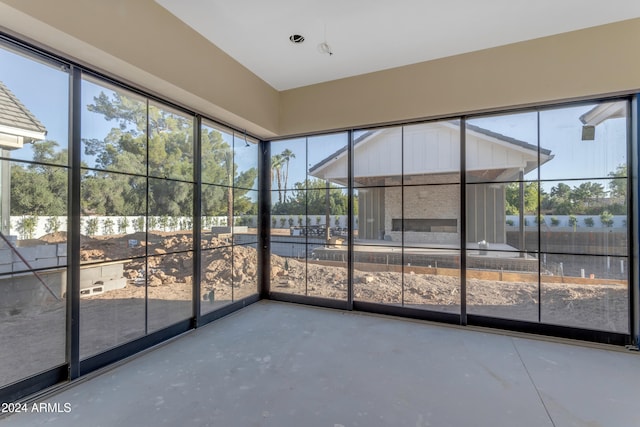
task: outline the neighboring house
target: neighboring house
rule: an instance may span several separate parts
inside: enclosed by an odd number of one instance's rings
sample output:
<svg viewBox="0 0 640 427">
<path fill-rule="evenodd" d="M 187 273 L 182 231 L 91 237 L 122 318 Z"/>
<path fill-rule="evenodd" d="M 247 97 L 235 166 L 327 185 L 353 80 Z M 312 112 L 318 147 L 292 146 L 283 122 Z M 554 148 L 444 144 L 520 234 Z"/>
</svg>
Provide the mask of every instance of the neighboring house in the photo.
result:
<svg viewBox="0 0 640 427">
<path fill-rule="evenodd" d="M 354 141 L 354 185 L 358 195 L 358 239 L 401 241 L 403 225 L 405 243 L 458 245 L 460 241 L 460 188 L 459 184 L 460 158 L 459 146 L 460 128 L 456 122 L 436 122 L 396 128 L 386 128 L 365 133 Z M 550 151 L 467 123 L 466 128 L 466 182 L 479 184 L 466 186 L 467 242 L 477 242 L 483 240 L 492 243 L 506 243 L 505 216 L 505 188 L 508 183 L 520 180 L 522 176 L 542 164 L 554 158 Z M 315 177 L 347 185 L 347 151 L 342 149 L 310 168 L 309 173 Z"/>
<path fill-rule="evenodd" d="M 47 132 L 45 127 L 20 101 L 4 84 L 0 81 L 0 155 L 4 158 L 9 158 L 12 150 L 21 149 L 27 143 L 39 140 L 44 140 Z M 11 178 L 10 163 L 3 160 L 0 164 L 0 231 L 5 235 L 9 234 L 10 224 L 10 200 Z"/>
</svg>

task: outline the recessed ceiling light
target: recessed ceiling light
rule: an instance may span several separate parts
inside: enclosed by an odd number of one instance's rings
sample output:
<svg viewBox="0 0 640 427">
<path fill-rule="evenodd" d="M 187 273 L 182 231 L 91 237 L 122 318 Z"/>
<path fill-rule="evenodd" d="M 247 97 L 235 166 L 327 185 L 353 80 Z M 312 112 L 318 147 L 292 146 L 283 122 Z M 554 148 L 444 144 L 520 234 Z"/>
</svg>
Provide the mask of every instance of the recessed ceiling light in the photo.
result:
<svg viewBox="0 0 640 427">
<path fill-rule="evenodd" d="M 290 36 L 289 39 L 292 43 L 297 44 L 301 43 L 305 40 L 304 36 L 298 34 L 294 34 Z"/>
</svg>

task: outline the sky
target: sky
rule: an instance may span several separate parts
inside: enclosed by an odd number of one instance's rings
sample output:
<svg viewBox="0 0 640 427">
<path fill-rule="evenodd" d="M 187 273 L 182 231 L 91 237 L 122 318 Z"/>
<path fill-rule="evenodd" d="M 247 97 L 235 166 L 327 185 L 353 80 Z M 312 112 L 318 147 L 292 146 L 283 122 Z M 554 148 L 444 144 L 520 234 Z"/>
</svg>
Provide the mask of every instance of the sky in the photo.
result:
<svg viewBox="0 0 640 427">
<path fill-rule="evenodd" d="M 572 186 L 596 177 L 604 178 L 619 165 L 626 163 L 627 138 L 625 119 L 610 119 L 597 126 L 595 141 L 581 141 L 582 124 L 579 120 L 580 115 L 590 110 L 595 104 L 542 110 L 539 115 L 540 133 L 539 146 L 550 150 L 555 157 L 540 168 L 540 177 L 544 180 L 578 180 L 567 184 Z M 67 109 L 69 77 L 67 73 L 56 68 L 0 48 L 0 78 L 28 108 L 47 128 L 47 139 L 56 141 L 63 145 L 68 141 L 68 113 Z M 304 181 L 307 169 L 348 144 L 348 133 L 340 133 L 279 141 L 272 143 L 272 155 L 280 153 L 287 148 L 296 156 L 289 161 L 288 187 L 292 188 L 296 182 Z M 538 113 L 528 112 L 471 118 L 468 123 L 538 146 Z M 91 119 L 85 113 L 82 131 L 85 138 L 103 138 L 116 123 L 104 120 L 101 116 Z M 241 170 L 256 165 L 257 150 L 253 148 L 250 155 L 237 155 L 235 160 Z M 84 82 L 83 87 L 83 103 L 88 103 L 103 89 L 96 85 Z M 11 152 L 12 158 L 29 159 L 32 154 L 27 144 L 24 149 Z M 235 138 L 239 154 L 244 146 L 244 141 L 240 135 Z M 535 170 L 524 179 L 536 179 L 539 171 Z M 231 134 L 223 133 L 223 138 L 231 144 Z M 543 185 L 547 191 L 557 182 L 551 182 Z"/>
</svg>

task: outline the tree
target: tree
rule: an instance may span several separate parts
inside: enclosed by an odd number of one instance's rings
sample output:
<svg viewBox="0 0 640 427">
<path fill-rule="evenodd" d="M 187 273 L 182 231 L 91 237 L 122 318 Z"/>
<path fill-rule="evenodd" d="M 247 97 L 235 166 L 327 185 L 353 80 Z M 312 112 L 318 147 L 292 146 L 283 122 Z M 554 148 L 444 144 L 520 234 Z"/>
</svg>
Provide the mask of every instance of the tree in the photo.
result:
<svg viewBox="0 0 640 427">
<path fill-rule="evenodd" d="M 506 186 L 505 193 L 505 213 L 508 215 L 517 215 L 520 213 L 520 209 L 522 202 L 520 198 L 520 183 L 510 183 Z M 539 192 L 537 183 L 533 182 L 524 183 L 524 210 L 523 214 L 536 214 L 538 207 L 538 192 Z"/>
<path fill-rule="evenodd" d="M 617 166 L 616 170 L 608 174 L 609 177 L 613 178 L 609 183 L 610 195 L 612 198 L 617 199 L 621 201 L 625 201 L 627 193 L 627 164 L 621 164 Z"/>
<path fill-rule="evenodd" d="M 85 155 L 95 158 L 95 166 L 99 171 L 86 172 L 83 178 L 83 209 L 100 215 L 122 215 L 137 216 L 145 213 L 147 194 L 149 202 L 148 211 L 151 216 L 189 217 L 193 212 L 194 172 L 195 154 L 193 136 L 193 119 L 162 108 L 151 103 L 147 109 L 146 103 L 119 93 L 109 96 L 102 92 L 86 107 L 89 111 L 103 116 L 106 121 L 116 121 L 116 126 L 102 139 L 83 140 Z M 215 216 L 226 215 L 228 225 L 232 224 L 234 210 L 250 210 L 254 204 L 247 195 L 254 185 L 257 174 L 255 167 L 239 173 L 234 161 L 232 147 L 217 130 L 203 128 L 201 132 L 201 176 L 202 182 L 201 209 L 203 216 Z M 144 174 L 148 170 L 150 176 L 148 180 L 135 174 Z"/>
<path fill-rule="evenodd" d="M 284 200 L 286 200 L 286 196 L 288 185 L 289 163 L 291 159 L 295 158 L 295 154 L 290 150 L 289 149 L 285 149 L 280 155 L 285 166 L 285 170 L 283 174 L 284 194 Z"/>
</svg>

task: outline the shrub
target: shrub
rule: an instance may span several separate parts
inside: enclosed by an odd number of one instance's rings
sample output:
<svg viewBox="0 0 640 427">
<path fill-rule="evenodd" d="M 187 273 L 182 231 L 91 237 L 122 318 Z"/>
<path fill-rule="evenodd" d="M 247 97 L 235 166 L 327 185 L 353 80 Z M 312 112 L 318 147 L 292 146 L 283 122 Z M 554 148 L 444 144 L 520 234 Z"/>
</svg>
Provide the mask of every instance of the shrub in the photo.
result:
<svg viewBox="0 0 640 427">
<path fill-rule="evenodd" d="M 568 221 L 569 225 L 573 227 L 577 227 L 578 221 L 576 216 L 574 215 L 569 215 L 569 217 Z"/>
<path fill-rule="evenodd" d="M 277 220 L 274 216 L 272 219 L 272 228 L 275 228 L 277 223 Z"/>
<path fill-rule="evenodd" d="M 139 232 L 144 231 L 145 222 L 145 218 L 141 216 L 141 217 L 136 218 L 134 222 L 133 223 L 134 230 L 135 232 Z"/>
<path fill-rule="evenodd" d="M 294 219 L 290 217 L 289 219 L 288 217 L 288 223 L 290 227 L 292 227 L 294 223 Z"/>
<path fill-rule="evenodd" d="M 85 233 L 89 236 L 93 236 L 98 232 L 99 226 L 99 222 L 98 218 L 88 218 L 85 225 Z"/>
<path fill-rule="evenodd" d="M 610 212 L 606 211 L 604 211 L 600 216 L 600 220 L 602 224 L 606 227 L 612 227 L 614 221 L 613 216 Z"/>
<path fill-rule="evenodd" d="M 588 217 L 584 219 L 584 222 L 587 227 L 593 227 L 594 225 L 594 219 L 592 217 Z"/>
<path fill-rule="evenodd" d="M 322 218 L 319 216 L 317 216 L 316 219 L 316 225 L 320 225 Z"/>
<path fill-rule="evenodd" d="M 54 233 L 60 230 L 61 224 L 59 217 L 55 216 L 51 216 L 46 219 L 45 227 L 45 231 L 48 233 Z"/>
<path fill-rule="evenodd" d="M 285 218 L 280 218 L 280 222 L 281 228 L 285 228 L 286 220 Z"/>
<path fill-rule="evenodd" d="M 297 220 L 298 222 L 298 226 L 302 226 L 303 224 L 303 218 L 302 216 L 298 216 Z"/>
<path fill-rule="evenodd" d="M 534 219 L 535 223 L 539 225 L 546 224 L 546 221 L 544 215 L 540 214 Z"/>
<path fill-rule="evenodd" d="M 125 234 L 127 233 L 127 229 L 129 226 L 129 222 L 127 218 L 126 217 L 122 217 L 117 220 L 118 232 L 120 234 Z"/>
<path fill-rule="evenodd" d="M 551 226 L 556 226 L 560 225 L 560 221 L 557 217 L 553 216 L 552 218 L 551 216 Z"/>
<path fill-rule="evenodd" d="M 506 221 L 506 225 L 510 226 L 514 226 L 514 221 L 511 219 L 507 219 Z"/>
<path fill-rule="evenodd" d="M 103 221 L 103 234 L 107 235 L 111 235 L 114 234 L 114 221 L 110 218 L 108 218 Z"/>
<path fill-rule="evenodd" d="M 26 216 L 21 219 L 18 223 L 17 229 L 22 239 L 33 239 L 34 235 L 37 225 L 38 220 L 36 216 Z"/>
</svg>

